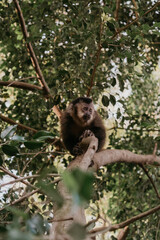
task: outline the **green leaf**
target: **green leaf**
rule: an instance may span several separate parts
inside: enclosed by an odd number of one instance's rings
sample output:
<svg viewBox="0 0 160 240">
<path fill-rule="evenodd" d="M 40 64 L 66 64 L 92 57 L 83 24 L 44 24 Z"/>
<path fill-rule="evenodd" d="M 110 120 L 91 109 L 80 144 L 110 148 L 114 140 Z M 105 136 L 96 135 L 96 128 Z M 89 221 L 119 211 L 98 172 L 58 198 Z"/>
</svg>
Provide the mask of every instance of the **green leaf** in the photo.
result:
<svg viewBox="0 0 160 240">
<path fill-rule="evenodd" d="M 11 145 L 5 144 L 6 145 L 2 145 L 2 150 L 6 155 L 11 156 L 15 156 L 20 153 L 19 152 L 19 151 L 17 147 Z"/>
<path fill-rule="evenodd" d="M 3 159 L 1 155 L 0 156 L 0 165 L 1 167 L 3 163 Z"/>
<path fill-rule="evenodd" d="M 110 100 L 113 106 L 116 104 L 116 98 L 112 95 L 110 95 Z"/>
<path fill-rule="evenodd" d="M 25 140 L 25 138 L 23 136 L 15 135 L 11 138 L 13 141 L 22 142 L 26 141 Z"/>
<path fill-rule="evenodd" d="M 92 188 L 93 181 L 94 179 L 93 174 L 84 172 L 78 169 L 76 169 L 71 172 L 69 172 L 65 171 L 63 175 L 62 175 L 64 183 L 72 194 L 73 196 L 74 201 L 78 204 L 80 204 L 84 202 L 84 201 L 88 201 L 91 197 L 92 196 L 92 192 L 93 186 Z"/>
<path fill-rule="evenodd" d="M 115 32 L 115 28 L 114 24 L 108 21 L 107 24 L 107 26 L 111 32 Z"/>
<path fill-rule="evenodd" d="M 26 240 L 33 240 L 33 237 L 30 233 L 26 232 L 23 231 L 22 233 L 19 229 L 15 228 L 11 227 L 13 228 L 10 227 L 9 230 L 7 240 L 23 240 L 21 239 Z"/>
<path fill-rule="evenodd" d="M 118 120 L 121 116 L 121 112 L 119 108 L 118 109 L 117 114 L 117 118 Z"/>
<path fill-rule="evenodd" d="M 59 104 L 61 99 L 60 96 L 61 95 L 56 95 L 54 98 L 54 105 L 58 105 Z"/>
<path fill-rule="evenodd" d="M 111 83 L 112 86 L 114 87 L 116 84 L 116 78 L 113 78 L 112 82 Z"/>
<path fill-rule="evenodd" d="M 120 90 L 123 91 L 124 89 L 124 80 L 121 78 L 119 78 L 119 82 Z"/>
<path fill-rule="evenodd" d="M 7 210 L 11 212 L 16 216 L 21 217 L 24 219 L 27 219 L 28 218 L 28 214 L 21 210 L 15 207 L 11 206 L 5 208 L 7 209 Z"/>
<path fill-rule="evenodd" d="M 160 22 L 157 22 L 153 24 L 154 29 L 155 27 L 160 28 Z"/>
<path fill-rule="evenodd" d="M 32 150 L 39 148 L 41 148 L 43 146 L 44 142 L 32 141 L 27 141 L 25 142 L 24 143 L 25 147 Z"/>
<path fill-rule="evenodd" d="M 13 136 L 13 135 L 15 132 L 17 128 L 17 125 L 11 125 L 13 126 L 8 126 L 3 132 L 2 130 L 1 137 L 2 139 L 6 138 L 7 139 L 12 136 Z"/>
<path fill-rule="evenodd" d="M 56 203 L 59 209 L 60 208 L 61 208 L 63 204 L 64 201 L 63 198 L 59 192 L 58 190 L 57 192 L 56 188 L 55 190 L 53 184 L 49 184 L 44 182 L 40 180 L 37 185 L 39 186 L 37 187 L 40 187 L 43 192 L 54 202 L 56 202 Z"/>
<path fill-rule="evenodd" d="M 37 141 L 41 141 L 51 138 L 49 139 L 54 139 L 55 137 L 53 133 L 46 131 L 40 131 L 36 133 L 33 137 L 33 139 L 36 139 Z"/>
<path fill-rule="evenodd" d="M 102 104 L 106 107 L 110 106 L 109 105 L 109 98 L 105 95 L 103 95 L 102 100 Z"/>
<path fill-rule="evenodd" d="M 38 215 L 33 216 L 30 220 L 27 221 L 27 228 L 31 233 L 36 235 L 39 234 L 41 235 L 44 234 L 45 230 L 44 226 L 44 222 L 42 216 Z"/>
<path fill-rule="evenodd" d="M 71 193 L 72 192 L 77 192 L 79 188 L 79 186 L 75 180 L 73 174 L 67 171 L 65 171 L 62 176 L 63 180 L 65 184 Z"/>
</svg>

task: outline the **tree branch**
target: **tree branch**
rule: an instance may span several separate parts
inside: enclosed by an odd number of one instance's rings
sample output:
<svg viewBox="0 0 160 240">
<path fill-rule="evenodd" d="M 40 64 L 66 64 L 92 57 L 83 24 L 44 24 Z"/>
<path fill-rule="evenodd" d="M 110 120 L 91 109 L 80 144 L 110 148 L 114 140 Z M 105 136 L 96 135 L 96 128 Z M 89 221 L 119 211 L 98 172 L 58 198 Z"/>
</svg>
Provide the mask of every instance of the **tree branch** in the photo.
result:
<svg viewBox="0 0 160 240">
<path fill-rule="evenodd" d="M 0 81 L 0 86 L 4 86 L 11 87 L 19 88 L 33 91 L 36 90 L 41 90 L 42 92 L 43 88 L 42 87 L 31 84 L 18 81 L 10 81 L 4 82 L 6 81 Z"/>
<path fill-rule="evenodd" d="M 153 187 L 158 198 L 160 199 L 160 195 L 158 191 L 156 186 L 155 185 L 154 181 L 153 180 L 149 174 L 148 170 L 142 165 L 144 164 L 139 164 L 139 165 L 143 170 L 147 176 L 151 183 Z"/>
<path fill-rule="evenodd" d="M 55 114 L 56 114 L 59 119 L 61 118 L 62 113 L 60 109 L 59 110 L 58 106 L 54 105 L 52 109 Z"/>
<path fill-rule="evenodd" d="M 0 166 L 0 170 L 4 172 L 10 176 L 18 180 L 24 184 L 33 188 L 33 189 L 37 189 L 37 187 L 36 187 L 28 182 L 29 181 L 26 181 L 23 179 L 20 180 L 20 178 L 11 172 L 6 169 L 7 168 L 1 167 Z M 2 186 L 3 185 L 0 186 L 1 188 Z"/>
<path fill-rule="evenodd" d="M 37 130 L 24 125 L 20 123 L 18 123 L 13 120 L 9 118 L 4 116 L 5 115 L 0 114 L 0 119 L 3 121 L 8 123 L 12 125 L 17 125 L 18 128 L 23 130 L 27 130 L 32 132 L 35 133 L 37 132 Z"/>
<path fill-rule="evenodd" d="M 125 240 L 129 232 L 129 227 L 127 226 L 123 229 L 122 229 L 118 235 L 117 240 Z"/>
<path fill-rule="evenodd" d="M 101 15 L 100 17 L 100 34 L 99 36 L 100 40 L 99 38 L 98 49 L 96 55 L 96 59 L 93 69 L 90 81 L 90 85 L 88 90 L 87 92 L 87 96 L 90 96 L 90 93 L 92 88 L 94 84 L 95 73 L 96 73 L 97 68 L 100 58 L 101 50 L 102 48 L 101 41 L 103 26 L 101 18 Z"/>
<path fill-rule="evenodd" d="M 138 22 L 141 17 L 143 17 L 152 11 L 157 7 L 160 5 L 160 4 L 159 0 L 153 7 L 146 11 L 143 15 L 138 17 L 134 20 L 125 26 L 121 28 L 118 30 L 117 31 L 112 37 L 113 40 L 119 33 L 120 33 L 128 28 L 135 23 Z"/>
<path fill-rule="evenodd" d="M 143 164 L 152 164 L 157 163 L 160 167 L 160 157 L 159 157 L 152 155 L 141 155 L 133 153 L 127 150 L 109 149 L 105 150 L 103 150 L 94 154 L 93 159 L 95 166 L 93 167 L 99 168 L 102 166 L 113 163 L 122 162 L 130 163 Z"/>
<path fill-rule="evenodd" d="M 141 130 L 137 129 L 135 129 L 128 127 L 130 128 L 116 127 L 117 126 L 109 128 L 108 127 L 107 131 L 113 130 L 117 130 L 120 129 L 118 130 L 131 131 L 136 131 L 134 132 L 138 131 L 138 132 Z M 153 131 L 159 132 L 160 130 L 160 129 L 153 129 L 149 128 L 151 129 L 146 129 L 142 128 L 141 131 L 148 132 Z"/>
<path fill-rule="evenodd" d="M 10 181 L 0 185 L 0 189 L 1 188 L 7 185 L 14 184 L 18 182 L 22 182 L 22 180 L 30 179 L 34 178 L 38 178 L 42 175 L 37 174 L 35 175 L 34 175 L 23 177 L 19 177 L 15 180 Z M 48 174 L 45 176 L 50 177 L 56 177 L 61 175 L 58 174 Z M 0 168 L 2 171 L 1 167 Z M 28 183 L 27 181 L 26 183 Z"/>
<path fill-rule="evenodd" d="M 114 16 L 115 14 L 115 20 L 118 21 L 118 17 L 120 5 L 121 0 L 116 0 L 116 8 Z"/>
<path fill-rule="evenodd" d="M 43 74 L 41 70 L 36 56 L 32 46 L 31 42 L 27 42 L 28 37 L 29 39 L 29 34 L 27 30 L 25 22 L 22 11 L 19 4 L 18 0 L 13 0 L 15 4 L 16 9 L 19 17 L 21 27 L 25 42 L 30 55 L 33 66 L 36 72 L 36 74 L 44 91 L 46 92 L 44 93 L 48 95 L 47 96 L 51 97 L 50 92 L 50 90 L 44 78 Z M 59 118 L 61 115 L 61 113 L 58 107 L 56 106 L 55 105 L 53 110 L 57 115 Z"/>
<path fill-rule="evenodd" d="M 125 221 L 118 224 L 112 225 L 105 227 L 103 227 L 97 228 L 89 232 L 89 236 L 95 236 L 99 234 L 105 233 L 109 231 L 114 231 L 125 227 L 136 221 L 141 219 L 154 213 L 160 210 L 160 205 L 158 205 L 158 206 L 140 214 L 133 217 Z"/>
<path fill-rule="evenodd" d="M 47 95 L 50 95 L 50 90 L 44 78 L 43 74 L 41 70 L 36 56 L 32 46 L 31 42 L 27 42 L 28 37 L 29 39 L 29 34 L 27 30 L 25 22 L 22 11 L 19 4 L 18 0 L 13 0 L 15 4 L 16 9 L 19 17 L 21 27 L 25 42 L 26 42 L 27 48 L 29 52 L 33 66 L 35 69 L 37 76 L 40 81 L 41 85 L 42 85 L 44 90 Z"/>
<path fill-rule="evenodd" d="M 16 200 L 12 202 L 6 206 L 0 209 L 0 211 L 4 210 L 5 208 L 16 204 L 21 202 L 25 200 L 26 199 L 27 199 L 31 196 L 38 192 L 40 190 L 38 189 L 34 190 L 33 191 L 26 194 L 17 200 Z"/>
<path fill-rule="evenodd" d="M 132 0 L 135 10 L 135 14 L 137 19 L 139 16 L 138 11 L 137 13 L 138 6 L 137 8 L 137 4 L 135 0 Z"/>
</svg>

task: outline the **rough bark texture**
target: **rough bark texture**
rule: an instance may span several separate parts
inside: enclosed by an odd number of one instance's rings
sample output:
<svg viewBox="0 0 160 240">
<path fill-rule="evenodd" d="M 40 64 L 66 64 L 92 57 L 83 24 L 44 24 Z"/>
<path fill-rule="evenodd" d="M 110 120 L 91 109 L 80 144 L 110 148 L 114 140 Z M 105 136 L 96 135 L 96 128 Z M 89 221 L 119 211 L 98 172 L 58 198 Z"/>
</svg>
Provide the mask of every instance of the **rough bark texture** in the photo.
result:
<svg viewBox="0 0 160 240">
<path fill-rule="evenodd" d="M 58 209 L 55 205 L 54 210 L 54 218 L 57 222 L 55 221 L 53 224 L 50 235 L 50 240 L 72 240 L 71 236 L 67 235 L 67 231 L 73 222 L 80 223 L 78 224 L 84 225 L 86 224 L 86 220 L 84 212 L 84 208 L 79 206 L 75 205 L 72 200 L 72 196 L 70 194 L 67 190 L 63 182 L 61 180 L 58 185 L 58 189 L 65 201 L 65 203 L 62 208 Z M 84 141 L 89 142 L 89 146 L 88 149 L 84 155 L 79 156 L 73 161 L 71 163 L 68 167 L 67 170 L 71 171 L 73 169 L 78 167 L 79 168 L 84 171 L 88 171 L 87 170 L 96 151 L 98 146 L 98 142 L 97 138 L 93 137 L 89 137 L 84 140 Z M 91 238 L 87 236 L 86 240 L 91 240 Z M 70 219 L 68 220 L 65 219 Z M 61 221 L 58 220 L 63 220 Z"/>
<path fill-rule="evenodd" d="M 154 155 L 138 155 L 126 150 L 110 150 L 112 149 L 105 150 L 95 153 L 97 148 L 98 142 L 97 138 L 93 137 L 89 137 L 84 140 L 86 143 L 90 143 L 88 149 L 85 154 L 77 157 L 70 164 L 67 169 L 70 171 L 75 168 L 79 168 L 84 171 L 87 171 L 92 161 L 94 163 L 93 168 L 96 170 L 102 166 L 113 163 L 119 162 L 148 164 L 152 164 L 156 163 L 160 166 L 160 158 Z M 71 236 L 67 235 L 67 231 L 73 222 L 80 223 L 78 224 L 84 225 L 86 224 L 86 220 L 84 212 L 84 208 L 73 204 L 72 197 L 67 190 L 62 180 L 58 185 L 58 189 L 60 193 L 64 198 L 65 203 L 62 208 L 58 209 L 55 206 L 54 211 L 54 217 L 55 221 L 53 224 L 50 235 L 50 240 L 72 240 Z M 89 238 L 89 236 L 84 240 L 89 240 L 93 239 L 92 233 Z"/>
</svg>

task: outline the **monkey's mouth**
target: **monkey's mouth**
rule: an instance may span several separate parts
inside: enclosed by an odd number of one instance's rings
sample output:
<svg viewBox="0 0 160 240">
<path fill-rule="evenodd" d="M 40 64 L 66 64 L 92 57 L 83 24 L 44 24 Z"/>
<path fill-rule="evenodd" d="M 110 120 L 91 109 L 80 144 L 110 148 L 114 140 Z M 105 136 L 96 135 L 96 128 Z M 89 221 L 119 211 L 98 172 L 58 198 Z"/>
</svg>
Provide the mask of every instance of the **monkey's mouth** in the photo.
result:
<svg viewBox="0 0 160 240">
<path fill-rule="evenodd" d="M 84 122 L 88 122 L 90 119 L 90 115 L 86 114 L 84 115 L 83 116 L 83 120 Z"/>
</svg>

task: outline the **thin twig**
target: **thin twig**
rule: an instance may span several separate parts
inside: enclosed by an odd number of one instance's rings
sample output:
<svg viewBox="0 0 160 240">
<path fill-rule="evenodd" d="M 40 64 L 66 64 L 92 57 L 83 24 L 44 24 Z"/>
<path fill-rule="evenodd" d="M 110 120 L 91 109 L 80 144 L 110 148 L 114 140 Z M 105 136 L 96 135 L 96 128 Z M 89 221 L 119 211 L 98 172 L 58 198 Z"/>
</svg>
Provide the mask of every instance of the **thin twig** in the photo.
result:
<svg viewBox="0 0 160 240">
<path fill-rule="evenodd" d="M 41 155 L 43 151 L 45 151 L 48 146 L 45 146 L 42 150 L 42 151 L 35 153 L 35 155 L 27 162 L 26 163 L 24 166 L 20 175 L 24 175 L 24 173 L 28 165 L 32 162 L 34 158 L 38 156 L 40 153 Z"/>
<path fill-rule="evenodd" d="M 134 132 L 138 131 L 139 132 L 141 130 L 138 129 L 129 128 L 117 127 L 111 127 L 113 128 L 108 128 L 107 131 L 114 130 L 119 130 L 132 131 L 136 131 Z M 160 129 L 140 129 L 142 130 L 141 131 L 148 132 L 152 131 L 157 132 L 159 132 L 160 130 Z"/>
<path fill-rule="evenodd" d="M 137 19 L 139 16 L 138 12 L 137 11 L 138 7 L 137 4 L 135 0 L 132 0 L 135 10 L 135 14 Z"/>
<path fill-rule="evenodd" d="M 39 190 L 40 189 L 35 189 L 37 190 L 33 190 L 32 192 L 26 194 L 17 200 L 14 201 L 0 209 L 0 211 L 1 211 L 10 206 L 14 205 L 23 201 L 26 199 L 27 199 L 31 196 L 38 192 Z"/>
<path fill-rule="evenodd" d="M 139 164 L 139 165 L 143 170 L 147 176 L 151 183 L 153 187 L 158 198 L 160 199 L 160 195 L 154 182 L 152 178 L 149 174 L 148 170 L 145 168 L 143 164 Z"/>
<path fill-rule="evenodd" d="M 24 177 L 20 177 L 15 180 L 11 181 L 8 182 L 0 185 L 0 189 L 1 188 L 7 185 L 14 184 L 18 182 L 22 182 L 22 180 L 30 179 L 34 178 L 38 178 L 42 176 L 38 174 L 36 175 L 28 176 Z M 48 174 L 45 176 L 50 177 L 57 177 L 61 175 L 57 174 Z"/>
<path fill-rule="evenodd" d="M 88 90 L 87 92 L 87 96 L 90 96 L 90 93 L 92 88 L 94 84 L 94 81 L 95 75 L 97 68 L 100 58 L 101 51 L 102 47 L 101 42 L 102 33 L 103 29 L 103 25 L 102 20 L 100 15 L 100 33 L 99 38 L 98 49 L 96 55 L 96 59 L 93 69 L 90 81 L 90 85 Z"/>
<path fill-rule="evenodd" d="M 154 150 L 153 151 L 153 155 L 156 156 L 157 150 L 157 143 L 155 143 Z"/>
<path fill-rule="evenodd" d="M 37 187 L 36 187 L 28 182 L 29 181 L 22 180 L 24 179 L 20 180 L 19 179 L 19 177 L 12 173 L 10 171 L 3 167 L 0 167 L 0 170 L 4 172 L 10 176 L 16 179 L 17 179 L 23 183 L 24 184 L 33 188 L 33 189 L 37 189 Z"/>
<path fill-rule="evenodd" d="M 158 6 L 160 5 L 160 2 L 157 2 L 153 7 L 146 11 L 143 15 L 138 17 L 134 20 L 125 26 L 116 31 L 116 33 L 112 36 L 112 40 L 113 39 L 120 33 L 128 28 L 135 23 L 138 22 L 141 17 L 143 17 L 152 11 Z"/>
<path fill-rule="evenodd" d="M 93 236 L 95 236 L 99 234 L 106 233 L 108 231 L 114 231 L 125 227 L 136 221 L 141 219 L 154 213 L 160 210 L 160 205 L 158 205 L 158 206 L 140 214 L 133 217 L 125 221 L 118 224 L 112 225 L 108 227 L 109 226 L 105 227 L 95 228 L 94 230 L 90 231 L 88 235 L 92 237 Z"/>
</svg>

